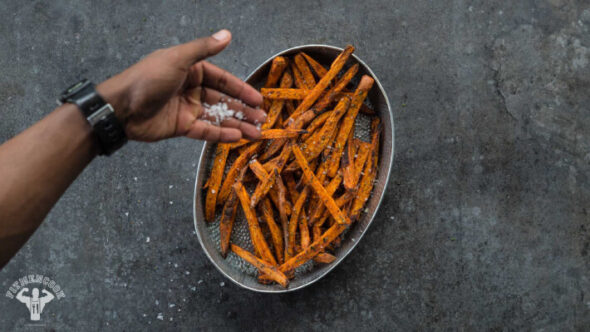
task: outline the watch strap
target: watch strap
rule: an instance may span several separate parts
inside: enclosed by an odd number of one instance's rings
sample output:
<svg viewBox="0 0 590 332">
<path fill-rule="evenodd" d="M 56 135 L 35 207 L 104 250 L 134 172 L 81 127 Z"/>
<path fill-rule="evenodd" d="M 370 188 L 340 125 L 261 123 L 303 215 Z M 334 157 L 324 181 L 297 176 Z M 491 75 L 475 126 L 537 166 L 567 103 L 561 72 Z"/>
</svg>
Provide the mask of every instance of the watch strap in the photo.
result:
<svg viewBox="0 0 590 332">
<path fill-rule="evenodd" d="M 96 92 L 94 84 L 85 79 L 64 90 L 59 100 L 63 103 L 71 103 L 77 105 L 80 110 L 91 126 L 98 139 L 101 149 L 100 155 L 110 155 L 126 143 L 127 139 L 123 127 L 116 117 L 113 108 Z"/>
</svg>

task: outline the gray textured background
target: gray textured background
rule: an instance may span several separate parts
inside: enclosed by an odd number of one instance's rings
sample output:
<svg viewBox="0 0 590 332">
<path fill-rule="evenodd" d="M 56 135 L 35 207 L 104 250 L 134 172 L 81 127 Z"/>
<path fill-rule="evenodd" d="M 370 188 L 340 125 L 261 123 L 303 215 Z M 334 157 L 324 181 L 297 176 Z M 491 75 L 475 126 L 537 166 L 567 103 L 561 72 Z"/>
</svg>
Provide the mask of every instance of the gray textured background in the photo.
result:
<svg viewBox="0 0 590 332">
<path fill-rule="evenodd" d="M 392 102 L 396 124 L 396 153 L 391 183 L 378 217 L 357 249 L 328 276 L 308 289 L 278 297 L 247 292 L 225 280 L 206 259 L 192 230 L 193 178 L 202 143 L 180 139 L 151 144 L 130 143 L 111 158 L 98 158 L 69 189 L 25 248 L 0 273 L 0 331 L 31 329 L 25 306 L 3 296 L 11 282 L 30 272 L 49 275 L 64 287 L 67 298 L 48 304 L 42 316 L 43 328 L 62 330 L 202 329 L 207 330 L 399 330 L 464 328 L 468 330 L 541 329 L 549 331 L 586 330 L 590 329 L 590 110 L 590 5 L 568 0 L 530 1 L 325 1 L 321 2 L 227 1 L 57 1 L 2 0 L 0 8 L 0 141 L 5 141 L 49 113 L 60 90 L 83 75 L 97 82 L 127 67 L 152 50 L 202 36 L 225 27 L 233 31 L 234 39 L 230 47 L 212 61 L 243 77 L 274 52 L 304 43 L 352 44 L 380 78 Z"/>
</svg>

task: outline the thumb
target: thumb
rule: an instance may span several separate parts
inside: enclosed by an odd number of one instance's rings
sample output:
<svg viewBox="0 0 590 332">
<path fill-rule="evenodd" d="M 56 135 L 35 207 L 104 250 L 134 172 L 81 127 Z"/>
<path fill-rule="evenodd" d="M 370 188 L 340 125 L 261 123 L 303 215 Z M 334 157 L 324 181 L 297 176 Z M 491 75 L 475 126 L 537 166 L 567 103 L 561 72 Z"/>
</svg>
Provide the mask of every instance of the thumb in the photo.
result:
<svg viewBox="0 0 590 332">
<path fill-rule="evenodd" d="M 217 54 L 223 50 L 231 41 L 231 34 L 229 30 L 223 29 L 210 36 L 201 38 L 176 46 L 180 60 L 188 67 L 195 63 Z"/>
</svg>

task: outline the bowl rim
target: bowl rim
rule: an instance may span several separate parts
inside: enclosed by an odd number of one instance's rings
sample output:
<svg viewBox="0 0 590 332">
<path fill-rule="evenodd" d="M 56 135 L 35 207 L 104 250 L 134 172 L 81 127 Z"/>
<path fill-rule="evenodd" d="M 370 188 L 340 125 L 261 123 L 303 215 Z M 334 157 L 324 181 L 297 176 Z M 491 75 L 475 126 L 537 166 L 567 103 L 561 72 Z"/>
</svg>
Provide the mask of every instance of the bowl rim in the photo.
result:
<svg viewBox="0 0 590 332">
<path fill-rule="evenodd" d="M 389 182 L 393 165 L 395 146 L 395 129 L 392 108 L 385 90 L 378 78 L 370 67 L 366 63 L 353 53 L 351 56 L 356 61 L 371 75 L 384 98 L 389 115 L 389 120 L 391 128 L 391 147 L 389 165 L 385 179 L 384 190 L 380 197 L 367 225 L 358 238 L 355 239 L 348 250 L 339 256 L 334 264 L 328 265 L 323 272 L 309 282 L 294 287 L 280 288 L 271 288 L 266 285 L 260 285 L 266 287 L 260 289 L 249 286 L 239 281 L 224 271 L 222 267 L 217 263 L 206 248 L 202 237 L 197 225 L 197 196 L 200 189 L 198 185 L 199 170 L 206 162 L 205 157 L 208 146 L 215 143 L 205 142 L 202 147 L 196 172 L 194 193 L 193 198 L 193 217 L 195 232 L 203 251 L 209 260 L 221 274 L 235 284 L 241 287 L 258 293 L 275 294 L 293 292 L 309 286 L 322 279 L 344 260 L 356 247 L 374 220 L 381 205 Z M 323 44 L 304 44 L 283 50 L 271 56 L 264 61 L 246 76 L 245 81 L 267 65 L 276 57 L 312 48 L 322 48 L 342 52 L 343 48 L 335 46 Z"/>
</svg>

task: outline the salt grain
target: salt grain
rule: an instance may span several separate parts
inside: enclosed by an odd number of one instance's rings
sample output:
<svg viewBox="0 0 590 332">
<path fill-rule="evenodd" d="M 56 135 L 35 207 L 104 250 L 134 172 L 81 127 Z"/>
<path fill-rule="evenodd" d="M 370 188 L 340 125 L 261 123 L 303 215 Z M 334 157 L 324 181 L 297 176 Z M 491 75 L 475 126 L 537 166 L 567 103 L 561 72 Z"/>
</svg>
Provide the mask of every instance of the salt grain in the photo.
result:
<svg viewBox="0 0 590 332">
<path fill-rule="evenodd" d="M 157 318 L 159 320 L 163 320 L 164 318 L 163 314 L 162 313 L 158 313 Z"/>
<path fill-rule="evenodd" d="M 226 119 L 232 117 L 236 112 L 228 108 L 228 106 L 225 102 L 221 102 L 213 105 L 209 105 L 205 104 L 206 108 L 205 113 L 209 116 L 215 119 L 215 124 L 218 125 Z"/>
<path fill-rule="evenodd" d="M 146 243 L 149 243 L 150 241 L 150 237 L 147 237 L 146 239 Z"/>
</svg>

